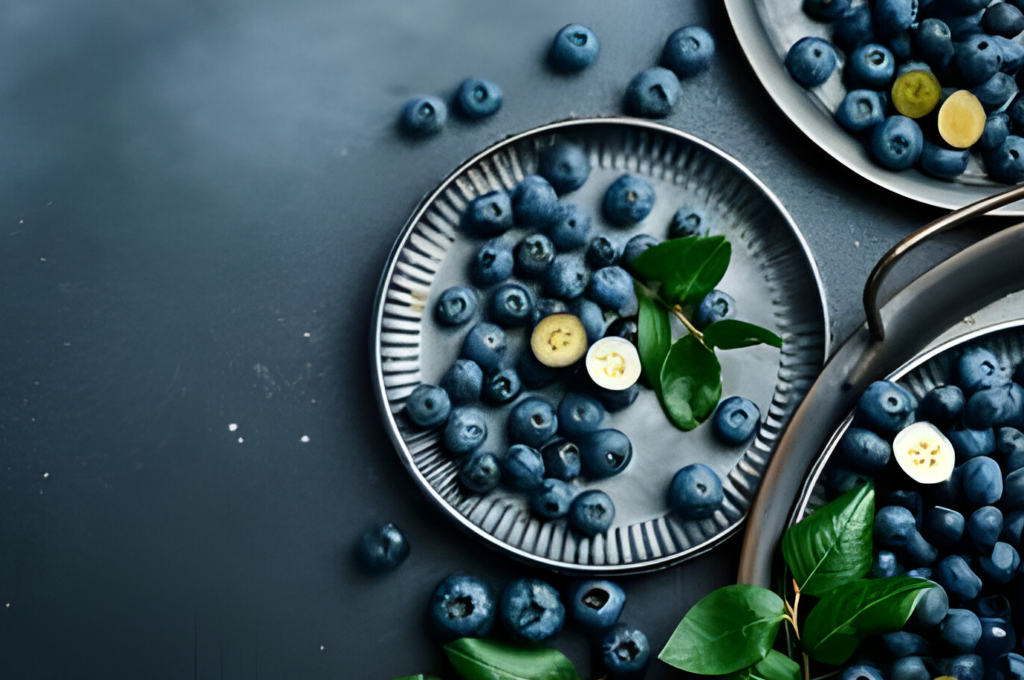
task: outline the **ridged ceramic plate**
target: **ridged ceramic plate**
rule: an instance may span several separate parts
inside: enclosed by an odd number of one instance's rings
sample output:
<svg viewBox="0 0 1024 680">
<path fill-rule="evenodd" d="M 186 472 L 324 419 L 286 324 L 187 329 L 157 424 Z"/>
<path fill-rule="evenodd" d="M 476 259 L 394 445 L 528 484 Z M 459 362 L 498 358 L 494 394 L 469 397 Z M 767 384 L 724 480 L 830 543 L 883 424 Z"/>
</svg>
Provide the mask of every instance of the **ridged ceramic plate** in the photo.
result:
<svg viewBox="0 0 1024 680">
<path fill-rule="evenodd" d="M 778 434 L 821 367 L 826 351 L 826 313 L 819 277 L 803 238 L 777 200 L 743 166 L 702 141 L 661 125 L 627 120 L 597 119 L 556 123 L 507 139 L 466 162 L 421 203 L 399 237 L 384 273 L 375 308 L 373 347 L 379 405 L 398 452 L 421 487 L 456 523 L 476 537 L 520 560 L 564 572 L 625 573 L 657 569 L 707 550 L 740 528 Z M 642 231 L 664 238 L 671 215 L 686 200 L 702 205 L 714 221 L 713 232 L 726 235 L 733 245 L 733 261 L 720 287 L 738 299 L 739 318 L 775 329 L 785 340 L 782 351 L 764 346 L 722 354 L 724 395 L 741 394 L 757 402 L 765 423 L 749 447 L 725 447 L 714 440 L 708 425 L 684 434 L 667 421 L 653 392 L 644 388 L 634 405 L 607 418 L 604 426 L 625 431 L 634 445 L 634 460 L 621 475 L 585 486 L 604 489 L 616 503 L 617 516 L 610 532 L 589 540 L 569 530 L 565 520 L 545 521 L 531 515 L 526 497 L 500 489 L 480 498 L 461 487 L 455 462 L 440 446 L 438 431 L 417 431 L 403 415 L 405 399 L 420 382 L 436 384 L 455 359 L 469 325 L 453 331 L 437 326 L 431 314 L 440 293 L 450 286 L 467 281 L 468 262 L 480 243 L 461 234 L 458 227 L 463 210 L 472 198 L 495 189 L 509 189 L 535 169 L 539 151 L 562 137 L 584 146 L 593 168 L 585 187 L 563 198 L 585 208 L 593 216 L 593 234 L 606 233 L 621 240 Z M 713 518 L 682 523 L 668 512 L 667 487 L 674 472 L 693 461 L 710 464 L 723 478 L 726 500 Z M 625 171 L 642 175 L 654 185 L 657 198 L 654 210 L 641 225 L 625 234 L 605 224 L 598 208 L 605 188 Z M 500 454 L 507 448 L 503 422 L 511 407 L 489 410 L 487 450 Z M 510 334 L 510 355 L 516 355 L 525 340 L 526 330 Z M 556 385 L 539 392 L 555 404 L 564 389 Z M 516 241 L 527 232 L 513 229 L 506 237 Z"/>
<path fill-rule="evenodd" d="M 972 158 L 967 171 L 953 182 L 933 178 L 915 169 L 896 172 L 881 167 L 872 160 L 865 145 L 835 122 L 832 114 L 847 93 L 840 76 L 844 61 L 842 51 L 837 50 L 840 60 L 836 70 L 822 86 L 807 91 L 791 78 L 782 63 L 790 47 L 802 37 L 813 36 L 831 40 L 831 24 L 814 21 L 802 11 L 802 0 L 725 0 L 727 10 L 741 46 L 762 84 L 776 103 L 800 130 L 825 151 L 855 172 L 878 185 L 911 199 L 936 206 L 953 209 L 965 206 L 1006 189 L 1006 185 L 987 179 L 984 167 L 976 153 Z M 1024 201 L 996 210 L 992 214 L 1024 216 Z M 854 5 L 864 4 L 867 0 L 854 0 Z"/>
</svg>

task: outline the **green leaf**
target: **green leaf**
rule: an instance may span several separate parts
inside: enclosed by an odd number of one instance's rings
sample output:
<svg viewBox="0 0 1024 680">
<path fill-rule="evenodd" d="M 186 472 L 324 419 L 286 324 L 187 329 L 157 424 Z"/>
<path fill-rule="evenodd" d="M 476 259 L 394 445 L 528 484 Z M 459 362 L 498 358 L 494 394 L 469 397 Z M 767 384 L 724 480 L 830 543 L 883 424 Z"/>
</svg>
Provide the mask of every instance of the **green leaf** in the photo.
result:
<svg viewBox="0 0 1024 680">
<path fill-rule="evenodd" d="M 660 379 L 663 406 L 673 424 L 685 431 L 694 429 L 711 415 L 718 403 L 722 392 L 721 367 L 714 353 L 692 335 L 685 335 L 673 344 L 662 366 Z"/>
<path fill-rule="evenodd" d="M 738 320 L 727 319 L 710 324 L 703 332 L 705 344 L 709 347 L 727 350 L 736 349 L 762 344 L 767 344 L 773 347 L 780 348 L 783 343 L 782 338 L 766 328 Z"/>
<path fill-rule="evenodd" d="M 661 391 L 661 370 L 672 343 L 671 328 L 668 312 L 660 305 L 650 299 L 640 285 L 636 285 L 639 303 L 638 326 L 638 350 L 642 368 L 655 392 L 660 395 Z"/>
<path fill-rule="evenodd" d="M 785 613 L 783 600 L 776 594 L 764 588 L 747 585 L 734 585 L 718 589 L 695 604 L 683 619 L 660 654 L 659 659 L 679 669 L 703 675 L 720 675 L 739 671 L 762 661 L 770 651 Z"/>
<path fill-rule="evenodd" d="M 571 662 L 557 650 L 549 648 L 523 648 L 477 638 L 463 638 L 445 645 L 444 650 L 455 670 L 466 680 L 579 680 L 579 675 Z"/>
<path fill-rule="evenodd" d="M 798 663 L 791 659 L 785 654 L 776 650 L 771 650 L 763 660 L 753 666 L 725 676 L 722 680 L 801 680 L 801 669 Z"/>
<path fill-rule="evenodd" d="M 434 676 L 432 676 L 421 674 L 410 676 L 404 676 L 395 680 L 440 680 Z"/>
<path fill-rule="evenodd" d="M 644 280 L 661 282 L 663 295 L 670 303 L 686 305 L 698 302 L 720 282 L 728 267 L 731 256 L 731 245 L 723 236 L 693 237 L 668 240 L 643 252 L 630 263 L 632 270 Z"/>
<path fill-rule="evenodd" d="M 872 560 L 872 534 L 874 511 L 874 486 L 869 484 L 859 487 L 830 502 L 787 530 L 782 539 L 783 556 L 801 592 L 808 595 L 818 596 L 868 574 Z"/>
<path fill-rule="evenodd" d="M 841 586 L 823 596 L 808 616 L 803 626 L 803 645 L 813 659 L 833 665 L 843 664 L 851 657 L 861 640 L 868 636 L 898 631 L 907 621 L 925 590 L 934 586 L 930 581 L 903 575 L 890 578 L 855 581 Z"/>
</svg>

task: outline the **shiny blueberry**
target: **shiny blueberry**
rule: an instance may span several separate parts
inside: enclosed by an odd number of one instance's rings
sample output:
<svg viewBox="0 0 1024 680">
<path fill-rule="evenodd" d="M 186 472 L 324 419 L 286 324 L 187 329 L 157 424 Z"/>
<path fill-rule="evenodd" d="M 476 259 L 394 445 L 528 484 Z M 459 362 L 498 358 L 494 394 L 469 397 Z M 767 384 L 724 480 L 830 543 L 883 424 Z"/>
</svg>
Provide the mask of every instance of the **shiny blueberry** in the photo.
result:
<svg viewBox="0 0 1024 680">
<path fill-rule="evenodd" d="M 989 35 L 977 34 L 969 37 L 955 45 L 954 60 L 964 81 L 969 85 L 978 85 L 988 80 L 999 71 L 1003 60 L 1002 51 Z"/>
<path fill-rule="evenodd" d="M 975 546 L 982 551 L 989 551 L 999 539 L 1003 525 L 1003 515 L 999 509 L 991 506 L 986 506 L 975 511 L 968 520 L 966 530 L 968 535 Z"/>
<path fill-rule="evenodd" d="M 916 398 L 901 386 L 887 381 L 878 381 L 870 385 L 859 400 L 855 414 L 855 424 L 880 433 L 896 433 L 914 422 L 914 415 L 918 404 Z"/>
<path fill-rule="evenodd" d="M 606 580 L 589 580 L 572 582 L 567 591 L 566 596 L 568 615 L 587 631 L 596 632 L 606 630 L 616 624 L 626 600 L 625 592 L 616 584 Z"/>
<path fill-rule="evenodd" d="M 989 151 L 997 148 L 1002 145 L 1010 133 L 1010 120 L 1008 115 L 1004 112 L 998 112 L 990 115 L 987 120 L 983 133 L 978 143 L 983 151 Z"/>
<path fill-rule="evenodd" d="M 934 506 L 925 513 L 922 529 L 922 533 L 929 542 L 939 548 L 949 548 L 956 544 L 961 538 L 965 529 L 966 521 L 960 512 L 939 506 Z"/>
<path fill-rule="evenodd" d="M 570 24 L 561 29 L 553 40 L 548 56 L 550 64 L 555 70 L 566 73 L 573 73 L 581 71 L 595 62 L 599 53 L 599 42 L 597 37 L 590 29 L 578 24 Z"/>
<path fill-rule="evenodd" d="M 811 88 L 823 84 L 829 77 L 835 69 L 837 61 L 835 50 L 828 42 L 816 37 L 804 37 L 795 43 L 790 49 L 785 60 L 785 66 L 795 81 L 805 88 Z"/>
<path fill-rule="evenodd" d="M 626 339 L 636 346 L 638 342 L 638 325 L 636 317 L 623 317 L 616 320 L 610 324 L 605 334 L 607 336 L 614 336 Z"/>
<path fill-rule="evenodd" d="M 538 397 L 529 397 L 516 404 L 508 418 L 508 433 L 511 441 L 533 447 L 540 447 L 554 436 L 558 427 L 558 419 L 552 406 L 546 401 Z"/>
<path fill-rule="evenodd" d="M 948 430 L 944 433 L 951 442 L 958 461 L 965 461 L 971 458 L 990 455 L 995 449 L 995 442 L 994 431 L 990 429 L 978 430 L 962 429 L 964 430 Z"/>
<path fill-rule="evenodd" d="M 630 115 L 649 118 L 664 118 L 672 112 L 678 102 L 680 93 L 680 86 L 677 76 L 670 70 L 660 67 L 653 67 L 640 72 L 631 79 L 627 86 L 625 97 L 625 108 Z"/>
<path fill-rule="evenodd" d="M 870 6 L 865 4 L 847 10 L 835 23 L 833 29 L 833 42 L 845 52 L 850 53 L 858 46 L 869 43 L 874 42 L 874 32 Z"/>
<path fill-rule="evenodd" d="M 503 101 L 503 92 L 497 84 L 483 79 L 469 78 L 461 83 L 456 95 L 462 113 L 470 119 L 480 119 L 494 114 L 501 108 Z"/>
<path fill-rule="evenodd" d="M 961 488 L 967 501 L 976 506 L 990 505 L 996 502 L 1001 498 L 1003 491 L 1003 479 L 999 465 L 993 459 L 983 456 L 979 456 L 966 461 L 961 467 Z"/>
<path fill-rule="evenodd" d="M 471 261 L 469 274 L 472 281 L 478 286 L 487 287 L 501 282 L 509 278 L 513 271 L 513 254 L 510 248 L 503 240 L 495 239 L 482 244 Z"/>
<path fill-rule="evenodd" d="M 918 9 L 918 0 L 877 0 L 874 7 L 873 16 L 876 33 L 884 37 L 894 36 L 909 29 L 916 21 Z"/>
<path fill-rule="evenodd" d="M 444 127 L 447 120 L 447 105 L 441 100 L 432 96 L 425 96 L 411 99 L 404 106 L 401 113 L 400 124 L 406 134 L 416 137 L 424 137 L 438 133 Z"/>
<path fill-rule="evenodd" d="M 836 121 L 849 132 L 857 134 L 870 129 L 882 121 L 885 116 L 884 112 L 885 106 L 879 93 L 871 90 L 860 89 L 848 92 L 836 110 L 835 115 Z"/>
<path fill-rule="evenodd" d="M 952 425 L 960 420 L 965 404 L 965 400 L 962 390 L 954 385 L 942 385 L 934 388 L 925 394 L 920 403 L 918 414 L 923 421 L 929 422 L 941 428 Z"/>
<path fill-rule="evenodd" d="M 844 72 L 847 86 L 853 89 L 882 90 L 886 89 L 895 74 L 895 60 L 891 52 L 886 48 L 877 44 L 868 44 L 857 48 L 850 57 Z"/>
<path fill-rule="evenodd" d="M 961 387 L 966 393 L 971 394 L 982 389 L 1003 386 L 1010 383 L 1013 369 L 1009 363 L 1001 360 L 989 350 L 981 347 L 972 347 L 965 350 L 958 361 L 958 373 Z"/>
<path fill-rule="evenodd" d="M 932 680 L 932 675 L 920 656 L 907 656 L 898 659 L 892 663 L 888 676 L 890 680 Z"/>
<path fill-rule="evenodd" d="M 890 443 L 870 430 L 852 427 L 844 434 L 839 445 L 839 460 L 848 467 L 868 473 L 880 472 L 888 462 L 891 456 L 892 448 Z"/>
<path fill-rule="evenodd" d="M 583 474 L 590 479 L 598 479 L 610 477 L 621 473 L 629 464 L 632 458 L 633 448 L 628 436 L 620 431 L 613 429 L 605 429 L 578 436 L 576 440 L 579 447 Z"/>
<path fill-rule="evenodd" d="M 478 323 L 468 333 L 463 343 L 462 356 L 467 359 L 474 361 L 485 371 L 495 371 L 499 369 L 507 350 L 507 343 L 504 331 L 499 327 L 489 323 Z"/>
<path fill-rule="evenodd" d="M 585 211 L 573 204 L 566 204 L 561 206 L 549 228 L 548 234 L 553 245 L 558 251 L 567 252 L 582 248 L 588 241 L 591 229 L 591 218 Z"/>
<path fill-rule="evenodd" d="M 625 245 L 620 262 L 621 265 L 628 268 L 630 264 L 635 258 L 648 249 L 661 243 L 660 239 L 648 234 L 639 234 L 630 238 Z"/>
<path fill-rule="evenodd" d="M 585 291 L 590 279 L 590 272 L 581 255 L 572 253 L 557 255 L 545 275 L 545 290 L 552 296 L 565 300 L 570 300 L 580 296 Z"/>
<path fill-rule="evenodd" d="M 935 580 L 945 591 L 951 600 L 959 602 L 968 602 L 977 598 L 982 586 L 982 581 L 972 570 L 965 560 L 960 555 L 950 555 L 940 561 L 935 571 Z"/>
<path fill-rule="evenodd" d="M 581 455 L 577 445 L 566 439 L 557 439 L 548 443 L 540 450 L 544 464 L 545 473 L 547 477 L 565 481 L 569 481 L 579 476 L 581 472 Z"/>
<path fill-rule="evenodd" d="M 549 182 L 543 177 L 539 175 L 531 175 L 524 178 L 513 190 L 511 194 L 511 202 L 515 224 L 526 227 L 545 227 L 553 221 L 556 216 L 559 207 L 557 194 Z"/>
<path fill-rule="evenodd" d="M 623 624 L 618 624 L 604 636 L 601 642 L 601 658 L 607 673 L 608 680 L 639 680 L 645 677 L 650 658 L 650 647 L 646 636 L 639 630 L 630 628 Z"/>
<path fill-rule="evenodd" d="M 521 381 L 516 370 L 512 368 L 504 368 L 486 377 L 483 382 L 482 393 L 483 402 L 493 405 L 501 405 L 509 403 L 518 396 L 522 388 Z"/>
<path fill-rule="evenodd" d="M 402 531 L 393 523 L 368 528 L 362 535 L 357 548 L 357 555 L 361 562 L 367 569 L 380 572 L 387 571 L 397 568 L 408 556 L 410 552 L 410 546 Z"/>
<path fill-rule="evenodd" d="M 558 194 L 564 194 L 580 188 L 586 181 L 590 173 L 590 161 L 583 149 L 578 145 L 567 142 L 559 142 L 544 150 L 540 155 L 538 163 L 538 173 L 548 181 Z"/>
<path fill-rule="evenodd" d="M 1024 15 L 1019 8 L 1007 2 L 993 4 L 986 9 L 982 19 L 981 26 L 985 33 L 992 35 L 998 35 L 1010 39 L 1014 38 L 1024 30 Z"/>
<path fill-rule="evenodd" d="M 449 416 L 451 409 L 450 397 L 441 387 L 425 384 L 421 384 L 416 387 L 406 401 L 406 412 L 410 420 L 417 426 L 421 428 L 429 428 L 437 426 L 445 422 Z"/>
<path fill-rule="evenodd" d="M 1016 638 L 1013 626 L 1009 624 L 1008 620 L 982 617 L 980 621 L 982 628 L 982 635 L 974 652 L 990 663 L 998 663 L 998 659 L 1009 653 L 1016 646 Z M 1013 676 L 1009 672 L 1001 675 L 1008 680 Z"/>
<path fill-rule="evenodd" d="M 956 653 L 968 653 L 973 652 L 981 636 L 981 624 L 976 614 L 966 609 L 950 609 L 946 617 L 940 625 L 939 631 L 941 639 L 947 648 Z"/>
<path fill-rule="evenodd" d="M 997 181 L 1007 184 L 1016 184 L 1024 182 L 1024 138 L 1016 135 L 1009 135 L 999 147 L 984 154 L 983 157 L 990 176 Z"/>
<path fill-rule="evenodd" d="M 586 251 L 586 262 L 594 269 L 598 269 L 609 266 L 615 265 L 618 261 L 621 254 L 619 246 L 607 236 L 598 236 L 591 239 Z"/>
<path fill-rule="evenodd" d="M 895 658 L 902 658 L 912 656 L 926 656 L 930 655 L 930 645 L 924 638 L 916 634 L 904 631 L 898 631 L 898 632 L 886 634 L 881 636 L 881 641 L 889 651 Z"/>
<path fill-rule="evenodd" d="M 572 301 L 569 306 L 570 312 L 578 318 L 579 318 L 584 327 L 589 345 L 604 337 L 605 327 L 604 315 L 600 306 L 594 301 L 580 297 Z"/>
<path fill-rule="evenodd" d="M 632 404 L 636 400 L 641 386 L 637 383 L 624 390 L 612 390 L 593 385 L 590 392 L 602 403 L 606 410 L 613 413 L 623 410 Z"/>
<path fill-rule="evenodd" d="M 875 126 L 872 133 L 870 147 L 873 158 L 884 167 L 895 170 L 902 170 L 912 167 L 920 157 L 924 141 L 922 132 L 918 124 L 913 120 L 904 116 L 894 115 Z"/>
<path fill-rule="evenodd" d="M 575 438 L 598 431 L 605 416 L 605 409 L 599 401 L 590 395 L 572 392 L 567 392 L 558 405 L 557 416 L 561 433 L 570 438 Z"/>
<path fill-rule="evenodd" d="M 706 237 L 709 232 L 709 222 L 702 209 L 691 206 L 685 206 L 678 209 L 674 214 L 668 229 L 668 238 L 673 239 L 697 236 Z"/>
<path fill-rule="evenodd" d="M 590 537 L 605 533 L 610 529 L 615 517 L 615 507 L 610 497 L 601 490 L 589 490 L 579 494 L 571 504 L 568 519 L 570 527 L 582 535 Z"/>
<path fill-rule="evenodd" d="M 514 268 L 518 275 L 527 279 L 540 277 L 547 272 L 555 258 L 556 253 L 554 245 L 546 235 L 540 234 L 532 234 L 526 236 L 516 245 L 514 253 Z"/>
<path fill-rule="evenodd" d="M 667 40 L 662 52 L 662 64 L 673 71 L 680 80 L 699 74 L 708 68 L 715 53 L 715 41 L 708 31 L 698 26 L 688 26 L 674 31 Z M 836 0 L 836 4 L 840 4 L 849 0 Z"/>
<path fill-rule="evenodd" d="M 970 158 L 970 151 L 966 149 L 951 149 L 932 142 L 928 140 L 924 140 L 919 162 L 921 169 L 929 175 L 942 179 L 954 179 L 965 172 Z"/>
<path fill-rule="evenodd" d="M 996 542 L 992 548 L 991 554 L 987 556 L 983 555 L 979 558 L 979 567 L 981 571 L 990 581 L 1003 586 L 1012 579 L 1020 565 L 1020 558 L 1018 553 L 1010 544 L 1003 542 Z"/>
<path fill-rule="evenodd" d="M 505 455 L 499 461 L 502 481 L 513 490 L 530 492 L 539 488 L 544 478 L 545 470 L 542 456 L 536 449 L 522 444 L 515 444 L 509 448 Z"/>
<path fill-rule="evenodd" d="M 682 518 L 688 520 L 703 519 L 712 516 L 724 500 L 724 494 L 721 482 L 717 474 L 705 464 L 691 464 L 679 470 L 672 479 L 669 490 L 669 505 Z"/>
<path fill-rule="evenodd" d="M 459 326 L 467 322 L 474 316 L 478 303 L 478 297 L 474 289 L 464 286 L 454 286 L 445 290 L 438 299 L 435 309 L 435 318 L 439 324 L 451 327 Z"/>
<path fill-rule="evenodd" d="M 705 329 L 713 323 L 734 317 L 736 313 L 736 303 L 733 297 L 719 290 L 713 290 L 704 297 L 698 307 L 697 312 L 693 320 L 696 327 L 701 330 Z"/>
<path fill-rule="evenodd" d="M 890 578 L 903 573 L 903 569 L 899 564 L 895 554 L 889 551 L 881 550 L 875 555 L 870 569 L 870 573 L 873 578 Z"/>
<path fill-rule="evenodd" d="M 489 307 L 489 318 L 500 326 L 507 328 L 522 326 L 530 323 L 532 316 L 532 302 L 530 292 L 521 285 L 509 283 L 501 286 L 491 296 Z"/>
<path fill-rule="evenodd" d="M 953 57 L 954 51 L 952 36 L 948 25 L 940 19 L 934 18 L 929 18 L 922 21 L 914 33 L 914 49 L 918 57 L 928 63 L 933 69 L 944 70 L 949 64 Z"/>
<path fill-rule="evenodd" d="M 508 584 L 503 593 L 501 603 L 501 616 L 505 629 L 516 639 L 523 642 L 536 643 L 549 639 L 561 631 L 564 624 L 565 610 L 558 593 L 552 586 L 538 579 L 517 579 Z"/>
<path fill-rule="evenodd" d="M 459 469 L 461 484 L 474 493 L 483 494 L 487 493 L 498 487 L 501 480 L 500 464 L 497 457 L 493 453 L 477 451 L 467 456 L 462 462 Z"/>
<path fill-rule="evenodd" d="M 652 210 L 655 200 L 655 193 L 651 184 L 639 176 L 627 174 L 619 177 L 609 186 L 604 195 L 602 206 L 604 216 L 614 225 L 620 227 L 628 227 L 636 224 L 644 219 Z"/>
<path fill-rule="evenodd" d="M 636 294 L 632 277 L 623 269 L 617 265 L 600 269 L 594 272 L 587 290 L 587 296 L 603 308 L 629 314 L 637 307 Z"/>
<path fill-rule="evenodd" d="M 487 424 L 482 412 L 478 408 L 467 406 L 461 406 L 453 409 L 444 429 L 444 443 L 447 450 L 454 455 L 458 456 L 470 453 L 480 447 L 487 438 Z"/>
<path fill-rule="evenodd" d="M 462 220 L 462 228 L 467 234 L 480 238 L 488 238 L 502 234 L 513 226 L 513 217 L 510 197 L 505 191 L 491 191 L 472 200 L 465 213 Z"/>
<path fill-rule="evenodd" d="M 760 423 L 760 412 L 756 405 L 748 399 L 737 396 L 732 396 L 721 401 L 712 419 L 713 432 L 720 441 L 728 445 L 739 445 L 749 440 L 755 433 Z"/>
<path fill-rule="evenodd" d="M 541 484 L 533 493 L 530 500 L 532 510 L 537 515 L 548 520 L 558 519 L 567 515 L 571 503 L 575 496 L 575 491 L 571 485 L 559 479 L 549 478 L 543 480 Z"/>
<path fill-rule="evenodd" d="M 465 359 L 459 359 L 449 368 L 440 381 L 440 385 L 445 391 L 453 404 L 460 405 L 472 403 L 480 400 L 483 382 L 483 372 L 476 362 Z"/>
<path fill-rule="evenodd" d="M 429 612 L 431 622 L 436 631 L 445 639 L 453 639 L 465 637 L 480 637 L 486 635 L 493 626 L 496 610 L 494 600 L 490 590 L 483 582 L 476 578 L 465 574 L 454 574 L 443 581 L 435 591 L 430 601 Z"/>
</svg>

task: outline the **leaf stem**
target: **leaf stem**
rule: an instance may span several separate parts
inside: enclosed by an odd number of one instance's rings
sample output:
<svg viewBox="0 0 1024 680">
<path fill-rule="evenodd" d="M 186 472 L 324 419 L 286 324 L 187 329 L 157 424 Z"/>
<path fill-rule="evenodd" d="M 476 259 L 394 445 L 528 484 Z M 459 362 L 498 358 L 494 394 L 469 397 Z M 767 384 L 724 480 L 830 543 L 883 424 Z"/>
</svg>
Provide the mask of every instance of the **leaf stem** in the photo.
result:
<svg viewBox="0 0 1024 680">
<path fill-rule="evenodd" d="M 703 343 L 703 333 L 696 328 L 692 324 L 683 313 L 681 308 L 678 305 L 670 307 L 670 310 L 682 324 L 686 327 L 687 331 Z"/>
<path fill-rule="evenodd" d="M 810 662 L 808 654 L 805 651 L 803 654 L 802 652 L 804 671 L 804 680 L 810 680 Z"/>
</svg>

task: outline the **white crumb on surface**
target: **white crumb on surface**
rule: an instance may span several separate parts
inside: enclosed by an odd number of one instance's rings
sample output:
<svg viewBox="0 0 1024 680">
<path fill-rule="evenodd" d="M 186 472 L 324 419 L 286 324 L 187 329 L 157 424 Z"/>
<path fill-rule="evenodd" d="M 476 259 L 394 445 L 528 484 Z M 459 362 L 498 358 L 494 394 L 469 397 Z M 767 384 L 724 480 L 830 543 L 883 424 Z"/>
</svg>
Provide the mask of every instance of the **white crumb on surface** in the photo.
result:
<svg viewBox="0 0 1024 680">
<path fill-rule="evenodd" d="M 237 430 L 238 429 L 238 425 L 236 423 L 232 423 L 228 425 L 228 429 L 233 432 Z"/>
<path fill-rule="evenodd" d="M 303 435 L 300 439 L 300 441 L 304 443 L 308 443 L 310 440 L 310 439 L 307 435 Z"/>
</svg>

